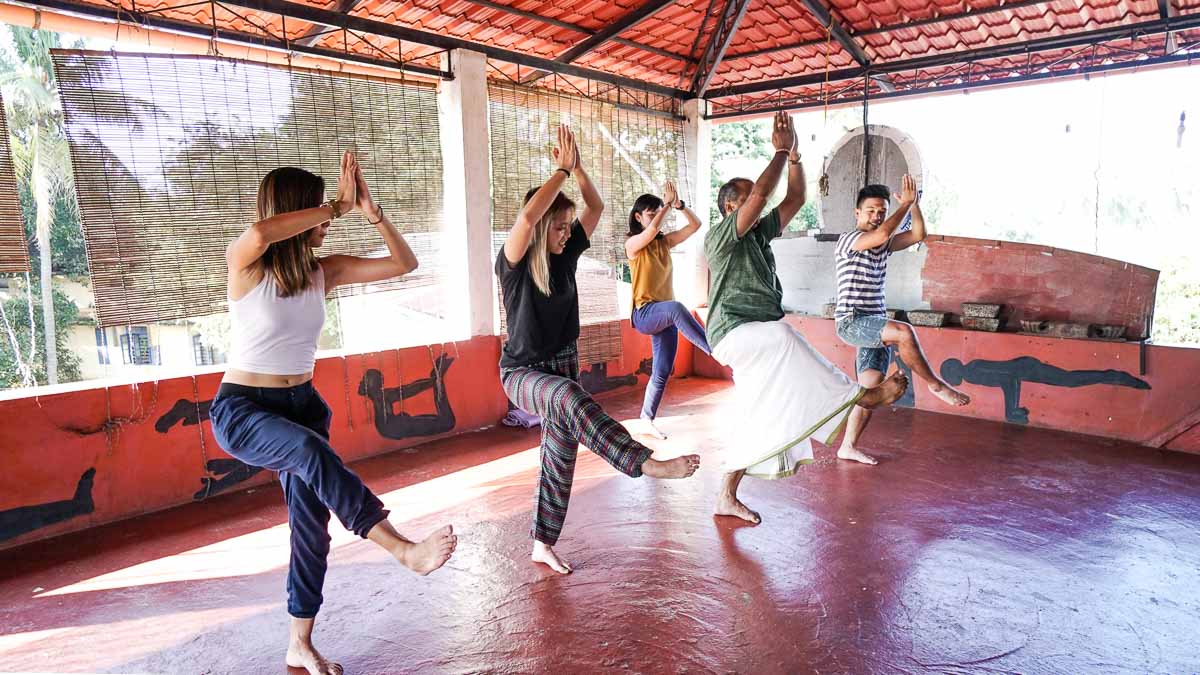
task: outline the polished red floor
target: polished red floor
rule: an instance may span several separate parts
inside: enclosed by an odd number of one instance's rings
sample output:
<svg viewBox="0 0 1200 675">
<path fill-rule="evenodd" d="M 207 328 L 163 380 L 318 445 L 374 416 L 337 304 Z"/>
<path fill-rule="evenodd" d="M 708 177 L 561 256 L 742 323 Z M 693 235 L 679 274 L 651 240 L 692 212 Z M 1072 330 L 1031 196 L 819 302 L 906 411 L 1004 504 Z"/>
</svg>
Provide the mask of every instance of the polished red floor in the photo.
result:
<svg viewBox="0 0 1200 675">
<path fill-rule="evenodd" d="M 708 515 L 719 478 L 718 410 L 729 393 L 724 382 L 692 380 L 671 385 L 664 409 L 665 455 L 700 448 L 706 463 L 696 479 L 665 483 L 621 477 L 590 453 L 581 454 L 572 509 L 559 549 L 577 568 L 565 578 L 527 561 L 529 514 L 536 469 L 536 433 L 503 429 L 469 435 L 355 465 L 387 501 L 403 530 L 418 535 L 449 521 L 460 533 L 460 551 L 447 567 L 424 579 L 409 574 L 367 542 L 337 533 L 317 645 L 353 673 L 464 672 L 1018 673 L 1192 673 L 1200 669 L 1200 459 L 1091 438 L 905 410 L 878 414 L 865 445 L 883 460 L 874 468 L 840 462 L 819 446 L 818 462 L 788 481 L 745 483 L 743 495 L 766 519 L 756 528 Z M 256 673 L 281 672 L 287 622 L 283 608 L 287 534 L 280 493 L 271 486 L 0 554 L 0 671 Z M 603 401 L 621 419 L 636 415 L 639 391 Z"/>
</svg>

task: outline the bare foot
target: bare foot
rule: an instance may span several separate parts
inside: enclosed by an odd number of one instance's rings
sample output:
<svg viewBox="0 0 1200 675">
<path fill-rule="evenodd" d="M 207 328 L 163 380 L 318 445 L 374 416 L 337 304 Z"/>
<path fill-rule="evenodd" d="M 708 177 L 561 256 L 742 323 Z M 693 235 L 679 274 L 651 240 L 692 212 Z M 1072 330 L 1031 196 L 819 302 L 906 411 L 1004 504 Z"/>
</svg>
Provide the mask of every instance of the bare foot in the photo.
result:
<svg viewBox="0 0 1200 675">
<path fill-rule="evenodd" d="M 761 523 L 761 518 L 759 514 L 745 506 L 742 502 L 735 497 L 726 494 L 722 494 L 718 501 L 714 514 L 720 516 L 729 516 L 736 517 L 756 525 Z"/>
<path fill-rule="evenodd" d="M 551 546 L 539 541 L 534 541 L 531 559 L 535 562 L 545 564 L 561 574 L 570 574 L 573 568 L 555 553 Z"/>
<path fill-rule="evenodd" d="M 964 406 L 970 403 L 970 397 L 943 383 L 936 384 L 932 383 L 928 385 L 929 391 L 949 405 L 954 406 Z"/>
<path fill-rule="evenodd" d="M 286 665 L 292 668 L 303 668 L 311 675 L 342 675 L 343 667 L 339 664 L 328 660 L 321 656 L 311 643 L 306 644 L 294 641 L 289 646 L 285 659 Z"/>
<path fill-rule="evenodd" d="M 452 526 L 447 525 L 432 534 L 424 540 L 415 544 L 406 542 L 393 554 L 402 564 L 418 574 L 424 576 L 439 568 L 447 562 L 455 550 L 457 543 L 457 538 L 453 533 Z"/>
<path fill-rule="evenodd" d="M 871 456 L 864 453 L 853 447 L 840 447 L 836 455 L 840 459 L 858 462 L 869 465 L 875 465 L 879 462 Z"/>
<path fill-rule="evenodd" d="M 858 401 L 858 405 L 868 409 L 872 409 L 892 404 L 902 396 L 907 389 L 909 384 L 907 377 L 902 371 L 897 371 L 881 384 L 868 390 Z"/>
<path fill-rule="evenodd" d="M 648 459 L 642 464 L 642 471 L 644 475 L 654 478 L 667 479 L 677 479 L 691 477 L 699 467 L 700 459 L 698 455 L 686 455 L 669 460 L 663 461 Z"/>
<path fill-rule="evenodd" d="M 655 424 L 653 420 L 643 418 L 643 422 L 645 423 L 647 430 L 647 434 L 654 438 L 661 440 L 667 440 L 667 435 L 660 430 Z"/>
</svg>

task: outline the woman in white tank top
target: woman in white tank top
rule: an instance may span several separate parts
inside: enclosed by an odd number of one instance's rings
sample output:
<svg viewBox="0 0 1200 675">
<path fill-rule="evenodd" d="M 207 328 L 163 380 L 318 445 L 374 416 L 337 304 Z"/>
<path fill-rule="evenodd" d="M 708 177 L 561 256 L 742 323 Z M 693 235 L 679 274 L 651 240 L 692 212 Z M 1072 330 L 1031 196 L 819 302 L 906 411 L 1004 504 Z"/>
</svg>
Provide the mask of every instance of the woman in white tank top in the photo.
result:
<svg viewBox="0 0 1200 675">
<path fill-rule="evenodd" d="M 321 603 L 329 544 L 328 524 L 331 510 L 347 529 L 380 545 L 405 566 L 423 576 L 444 565 L 456 547 L 456 537 L 447 525 L 417 544 L 401 536 L 389 522 L 381 501 L 345 466 L 329 443 L 330 409 L 311 385 L 317 340 L 325 320 L 325 296 L 338 285 L 370 282 L 400 276 L 414 270 L 418 263 L 410 247 L 373 200 L 355 156 L 349 150 L 343 156 L 336 197 L 324 203 L 324 180 L 300 168 L 284 167 L 269 172 L 262 182 L 257 195 L 258 220 L 229 245 L 226 252 L 229 303 L 233 330 L 232 358 L 210 412 L 215 438 L 230 455 L 247 464 L 279 472 L 289 512 L 291 559 L 287 584 L 290 637 L 286 663 L 314 674 L 341 674 L 341 666 L 322 657 L 312 644 L 313 624 Z M 341 255 L 318 258 L 313 251 L 321 246 L 333 220 L 355 208 L 377 229 L 389 249 L 389 257 L 372 259 Z"/>
</svg>

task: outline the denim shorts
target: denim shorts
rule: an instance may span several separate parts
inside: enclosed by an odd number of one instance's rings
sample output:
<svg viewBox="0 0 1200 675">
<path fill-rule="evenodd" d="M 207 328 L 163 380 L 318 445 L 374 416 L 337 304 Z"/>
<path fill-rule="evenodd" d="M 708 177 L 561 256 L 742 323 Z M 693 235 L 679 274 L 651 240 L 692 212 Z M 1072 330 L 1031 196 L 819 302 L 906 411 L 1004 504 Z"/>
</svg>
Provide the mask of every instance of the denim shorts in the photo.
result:
<svg viewBox="0 0 1200 675">
<path fill-rule="evenodd" d="M 875 370 L 886 374 L 891 360 L 890 350 L 882 341 L 882 332 L 888 321 L 887 316 L 856 314 L 836 321 L 836 332 L 838 337 L 848 344 L 858 347 L 856 362 L 856 372 L 860 373 L 866 370 Z"/>
</svg>

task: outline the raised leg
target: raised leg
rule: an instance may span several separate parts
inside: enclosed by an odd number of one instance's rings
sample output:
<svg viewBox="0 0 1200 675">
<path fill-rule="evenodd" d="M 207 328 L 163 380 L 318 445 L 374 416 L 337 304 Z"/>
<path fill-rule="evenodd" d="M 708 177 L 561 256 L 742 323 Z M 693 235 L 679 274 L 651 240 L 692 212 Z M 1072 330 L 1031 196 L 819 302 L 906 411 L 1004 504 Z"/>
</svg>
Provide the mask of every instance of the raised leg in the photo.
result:
<svg viewBox="0 0 1200 675">
<path fill-rule="evenodd" d="M 908 364 L 916 376 L 926 381 L 931 392 L 950 405 L 961 406 L 969 404 L 970 398 L 952 387 L 934 373 L 927 360 L 911 325 L 897 321 L 888 321 L 882 333 L 882 340 L 885 345 L 893 345 L 897 347 L 904 362 Z"/>
</svg>

